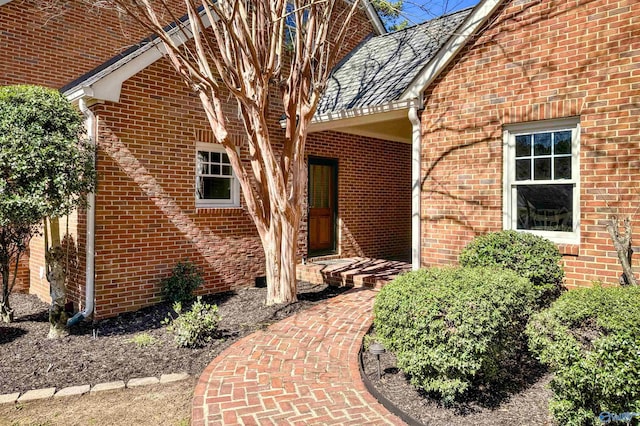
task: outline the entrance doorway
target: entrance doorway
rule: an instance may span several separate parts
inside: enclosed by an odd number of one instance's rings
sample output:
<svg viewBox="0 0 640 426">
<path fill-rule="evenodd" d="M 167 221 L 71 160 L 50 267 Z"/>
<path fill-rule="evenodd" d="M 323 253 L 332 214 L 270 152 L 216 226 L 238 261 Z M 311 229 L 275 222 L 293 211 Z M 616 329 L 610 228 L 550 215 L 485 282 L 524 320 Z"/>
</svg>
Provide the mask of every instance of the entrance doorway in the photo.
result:
<svg viewBox="0 0 640 426">
<path fill-rule="evenodd" d="M 336 247 L 337 190 L 337 161 L 331 159 L 309 158 L 308 189 L 308 246 L 309 256 L 335 253 Z"/>
</svg>

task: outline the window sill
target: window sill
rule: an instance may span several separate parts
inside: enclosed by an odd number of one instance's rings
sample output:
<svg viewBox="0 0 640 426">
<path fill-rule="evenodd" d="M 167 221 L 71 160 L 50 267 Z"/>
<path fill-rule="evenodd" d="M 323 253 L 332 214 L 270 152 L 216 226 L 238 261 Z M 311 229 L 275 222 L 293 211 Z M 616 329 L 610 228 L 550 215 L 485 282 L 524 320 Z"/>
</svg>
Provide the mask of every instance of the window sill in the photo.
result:
<svg viewBox="0 0 640 426">
<path fill-rule="evenodd" d="M 236 213 L 240 213 L 244 212 L 243 208 L 239 206 L 196 206 L 196 214 L 221 214 Z"/>
</svg>

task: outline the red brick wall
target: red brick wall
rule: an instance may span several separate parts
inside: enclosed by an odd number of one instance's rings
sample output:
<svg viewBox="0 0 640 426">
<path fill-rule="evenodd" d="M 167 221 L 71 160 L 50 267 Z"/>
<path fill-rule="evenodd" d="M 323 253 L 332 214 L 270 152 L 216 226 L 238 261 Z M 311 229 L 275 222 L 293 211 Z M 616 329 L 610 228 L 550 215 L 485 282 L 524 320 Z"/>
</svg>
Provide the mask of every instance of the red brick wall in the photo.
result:
<svg viewBox="0 0 640 426">
<path fill-rule="evenodd" d="M 151 304 L 159 301 L 159 280 L 168 275 L 176 261 L 189 258 L 203 267 L 207 283 L 202 292 L 220 291 L 239 286 L 252 284 L 255 276 L 263 274 L 262 250 L 253 224 L 243 209 L 195 209 L 193 197 L 195 132 L 208 129 L 199 102 L 186 88 L 166 62 L 160 61 L 125 83 L 120 104 L 108 103 L 92 107 L 98 116 L 100 133 L 98 164 L 99 181 L 96 201 L 96 318 L 105 317 Z M 37 84 L 58 88 L 77 78 L 146 36 L 144 32 L 123 24 L 109 11 L 69 3 L 54 13 L 42 9 L 42 1 L 11 1 L 0 8 L 0 60 L 4 64 L 0 74 L 0 84 Z M 74 238 L 77 251 L 69 289 L 70 297 L 81 309 L 84 301 L 84 285 L 86 216 L 80 213 Z M 40 237 L 33 240 L 30 264 L 31 291 L 48 300 L 48 282 L 40 272 L 44 265 L 44 243 Z M 344 54 L 374 30 L 363 12 L 354 17 L 353 28 L 342 45 Z M 275 133 L 281 131 L 277 123 L 283 109 L 276 106 L 272 112 Z M 232 100 L 226 107 L 231 117 L 236 116 Z M 230 126 L 239 134 L 243 128 L 236 122 Z"/>
<path fill-rule="evenodd" d="M 574 0 L 561 2 L 541 1 L 510 1 L 497 12 L 481 35 L 470 42 L 454 62 L 426 92 L 426 108 L 422 116 L 423 147 L 422 160 L 423 188 L 421 201 L 422 223 L 421 259 L 424 265 L 456 263 L 461 249 L 476 235 L 502 229 L 503 156 L 502 147 L 502 125 L 577 116 L 581 127 L 580 146 L 580 245 L 560 248 L 565 254 L 563 261 L 569 286 L 587 286 L 596 280 L 615 285 L 620 269 L 604 222 L 612 211 L 625 215 L 635 214 L 640 198 L 640 142 L 640 2 L 633 0 Z M 635 241 L 640 240 L 638 214 L 634 215 Z"/>
<path fill-rule="evenodd" d="M 319 134 L 312 134 L 308 141 L 307 154 L 314 156 L 338 160 L 338 180 L 339 252 L 342 257 L 358 256 L 409 261 L 411 249 L 411 144 L 386 141 L 333 132 L 323 132 Z M 302 229 L 306 231 L 306 222 Z"/>
<path fill-rule="evenodd" d="M 0 7 L 0 61 L 4 69 L 0 72 L 0 85 L 17 84 L 36 84 L 54 88 L 59 88 L 88 72 L 127 48 L 148 36 L 147 31 L 122 21 L 114 11 L 82 2 L 47 2 L 36 0 L 14 0 Z M 183 0 L 173 0 L 168 3 L 184 4 Z"/>
<path fill-rule="evenodd" d="M 177 261 L 187 259 L 197 263 L 204 273 L 206 283 L 201 293 L 216 292 L 253 284 L 255 277 L 265 274 L 262 248 L 253 223 L 244 208 L 196 209 L 194 196 L 196 133 L 207 132 L 207 123 L 203 121 L 199 99 L 186 90 L 166 61 L 161 60 L 124 83 L 120 102 L 97 105 L 93 108 L 99 120 L 98 187 L 96 198 L 96 318 L 105 317 L 160 301 L 160 280 L 168 275 Z M 336 133 L 313 134 L 308 141 L 307 154 L 337 159 L 339 164 L 339 211 L 341 226 L 340 254 L 407 259 L 410 248 L 410 145 L 369 139 Z M 272 136 L 276 142 L 283 131 L 278 126 L 279 111 L 274 111 Z M 231 123 L 232 132 L 242 135 L 241 123 Z M 304 224 L 300 254 L 305 254 L 306 238 Z M 229 103 L 229 116 L 235 114 Z"/>
</svg>

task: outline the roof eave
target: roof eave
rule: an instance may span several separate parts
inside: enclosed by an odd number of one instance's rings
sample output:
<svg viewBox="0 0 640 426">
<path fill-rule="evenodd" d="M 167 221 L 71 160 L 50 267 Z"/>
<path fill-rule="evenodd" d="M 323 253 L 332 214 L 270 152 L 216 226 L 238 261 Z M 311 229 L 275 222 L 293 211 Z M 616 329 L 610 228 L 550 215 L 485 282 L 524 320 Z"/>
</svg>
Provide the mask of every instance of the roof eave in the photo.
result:
<svg viewBox="0 0 640 426">
<path fill-rule="evenodd" d="M 408 109 L 414 106 L 420 106 L 417 99 L 391 101 L 383 104 L 372 106 L 366 106 L 320 114 L 315 116 L 310 123 L 309 132 L 316 132 L 330 130 L 336 130 L 342 127 L 365 124 L 372 121 L 376 121 L 380 120 L 380 114 L 385 115 L 389 118 L 396 118 L 402 116 L 406 116 Z"/>
<path fill-rule="evenodd" d="M 166 50 L 160 38 L 156 38 L 139 49 L 124 57 L 94 75 L 63 91 L 63 95 L 72 101 L 76 101 L 84 97 L 99 101 L 106 101 L 119 102 L 121 89 L 124 82 L 158 60 L 166 54 Z M 169 35 L 178 47 L 193 37 L 187 20 L 168 31 Z M 210 25 L 207 15 L 203 15 L 202 19 L 206 29 Z"/>
<path fill-rule="evenodd" d="M 434 57 L 429 61 L 425 67 L 414 79 L 399 99 L 404 100 L 420 98 L 426 89 L 451 62 L 462 49 L 473 35 L 482 27 L 498 8 L 502 4 L 504 0 L 483 0 L 475 7 L 471 13 L 458 28 L 453 36 L 449 38 Z"/>
</svg>

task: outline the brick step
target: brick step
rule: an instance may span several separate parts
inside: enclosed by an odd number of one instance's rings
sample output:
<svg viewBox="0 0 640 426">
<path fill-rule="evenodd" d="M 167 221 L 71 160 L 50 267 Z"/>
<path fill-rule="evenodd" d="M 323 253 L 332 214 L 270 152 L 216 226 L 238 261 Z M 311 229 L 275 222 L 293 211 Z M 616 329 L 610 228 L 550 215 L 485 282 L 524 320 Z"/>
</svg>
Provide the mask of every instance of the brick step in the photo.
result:
<svg viewBox="0 0 640 426">
<path fill-rule="evenodd" d="M 325 284 L 339 286 L 355 287 L 380 288 L 400 274 L 411 270 L 411 264 L 403 262 L 359 257 L 351 258 L 320 260 L 311 259 L 304 264 L 297 264 L 297 279 L 314 284 Z"/>
</svg>

